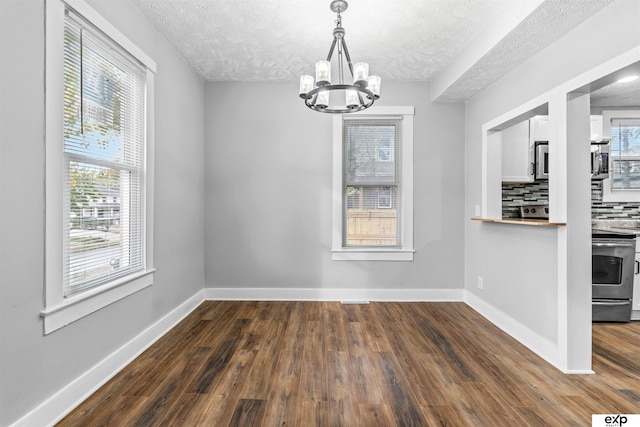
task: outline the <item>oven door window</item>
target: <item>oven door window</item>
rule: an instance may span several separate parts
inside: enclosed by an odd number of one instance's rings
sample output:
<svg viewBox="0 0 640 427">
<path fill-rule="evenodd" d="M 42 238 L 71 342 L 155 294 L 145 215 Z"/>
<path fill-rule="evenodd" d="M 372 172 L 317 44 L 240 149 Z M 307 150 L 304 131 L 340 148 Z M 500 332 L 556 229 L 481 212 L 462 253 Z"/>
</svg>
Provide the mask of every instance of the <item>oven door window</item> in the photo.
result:
<svg viewBox="0 0 640 427">
<path fill-rule="evenodd" d="M 620 285 L 622 282 L 622 272 L 623 258 L 619 257 L 602 255 L 592 255 L 592 276 L 593 284 L 614 285 Z"/>
</svg>

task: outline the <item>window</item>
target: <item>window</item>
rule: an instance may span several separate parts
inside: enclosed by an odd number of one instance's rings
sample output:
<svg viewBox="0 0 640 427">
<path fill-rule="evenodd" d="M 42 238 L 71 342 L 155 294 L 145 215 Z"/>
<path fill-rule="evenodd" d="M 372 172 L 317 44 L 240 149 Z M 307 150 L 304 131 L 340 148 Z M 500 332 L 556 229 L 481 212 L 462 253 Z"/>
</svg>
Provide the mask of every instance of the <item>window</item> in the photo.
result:
<svg viewBox="0 0 640 427">
<path fill-rule="evenodd" d="M 622 110 L 618 111 L 603 111 L 604 134 L 610 136 L 611 140 L 610 147 L 610 166 L 611 176 L 603 184 L 603 202 L 627 202 L 640 201 L 640 111 L 632 110 Z"/>
<path fill-rule="evenodd" d="M 150 285 L 152 281 L 151 191 L 153 180 L 152 158 L 147 154 L 152 146 L 152 114 L 148 114 L 153 92 L 153 75 L 156 65 L 134 45 L 81 0 L 47 1 L 47 142 L 46 163 L 47 169 L 46 200 L 47 206 L 46 307 L 43 313 L 46 334 L 102 307 Z"/>
<path fill-rule="evenodd" d="M 619 189 L 629 189 L 640 190 L 640 118 L 635 119 L 612 119 L 610 127 L 611 133 L 611 153 L 613 166 L 612 171 L 612 187 L 614 190 Z"/>
<path fill-rule="evenodd" d="M 332 260 L 413 260 L 413 185 L 412 181 L 413 169 L 413 107 L 374 107 L 366 112 L 334 117 L 334 198 L 333 219 L 334 223 Z"/>
</svg>

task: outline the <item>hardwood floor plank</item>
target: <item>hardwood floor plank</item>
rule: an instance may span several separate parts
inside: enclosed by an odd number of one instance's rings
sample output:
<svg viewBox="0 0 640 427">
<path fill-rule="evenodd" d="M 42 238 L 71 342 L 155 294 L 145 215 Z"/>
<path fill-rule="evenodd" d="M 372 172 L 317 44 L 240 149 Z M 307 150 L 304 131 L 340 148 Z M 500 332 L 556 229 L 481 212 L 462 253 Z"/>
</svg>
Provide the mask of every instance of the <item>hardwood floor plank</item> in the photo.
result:
<svg viewBox="0 0 640 427">
<path fill-rule="evenodd" d="M 268 397 L 270 384 L 272 380 L 272 376 L 278 362 L 278 355 L 281 351 L 286 323 L 281 321 L 265 320 L 255 324 L 259 326 L 251 331 L 258 337 L 259 346 L 256 350 L 256 356 L 251 368 L 251 374 L 245 384 L 241 394 L 243 399 L 257 400 L 263 400 Z"/>
<path fill-rule="evenodd" d="M 289 315 L 282 343 L 282 348 L 277 357 L 277 364 L 270 381 L 270 391 L 264 417 L 264 426 L 294 426 L 297 415 L 297 407 L 302 361 L 304 337 L 306 332 L 305 324 L 302 320 L 303 314 L 303 304 L 296 302 L 291 302 L 289 309 Z"/>
<path fill-rule="evenodd" d="M 355 311 L 355 320 L 353 321 L 360 323 L 364 334 L 365 342 L 372 352 L 388 352 L 392 351 L 383 326 L 375 312 L 377 304 L 364 304 L 355 306 L 360 308 Z"/>
<path fill-rule="evenodd" d="M 207 417 L 204 422 L 206 424 L 209 419 L 213 422 L 221 424 L 227 423 L 232 417 L 238 401 L 241 400 L 243 387 L 248 381 L 255 362 L 257 352 L 254 350 L 238 350 L 221 375 L 215 386 L 210 391 L 209 395 L 218 403 L 207 410 Z"/>
<path fill-rule="evenodd" d="M 356 425 L 363 427 L 396 427 L 398 426 L 395 421 L 391 410 L 388 405 L 382 404 L 359 404 L 359 410 L 360 418 L 358 423 Z"/>
<path fill-rule="evenodd" d="M 355 388 L 351 373 L 350 358 L 346 352 L 333 352 L 327 352 L 329 416 L 328 417 L 328 425 L 335 426 L 343 426 L 354 425 L 354 420 L 360 419 L 358 403 L 355 400 Z"/>
<path fill-rule="evenodd" d="M 133 424 L 132 418 L 137 414 L 146 403 L 148 398 L 141 396 L 118 396 L 103 402 L 101 406 L 89 409 L 84 409 L 78 408 L 56 425 L 65 427 L 86 426 L 111 426 L 115 427 Z"/>
<path fill-rule="evenodd" d="M 245 319 L 240 319 L 233 322 L 234 326 L 226 337 L 226 340 L 222 341 L 212 353 L 205 363 L 201 371 L 194 377 L 192 381 L 187 387 L 186 392 L 193 393 L 207 394 L 214 387 L 222 372 L 230 361 L 237 347 L 243 338 L 243 334 L 247 327 L 250 321 Z"/>
<path fill-rule="evenodd" d="M 398 363 L 394 356 L 390 353 L 375 353 L 377 367 L 384 380 L 386 399 L 390 406 L 397 424 L 401 426 L 427 426 L 425 418 L 419 406 L 416 401 L 415 396 Z"/>
<path fill-rule="evenodd" d="M 462 303 L 374 303 L 363 305 L 344 305 L 334 302 L 206 301 L 63 419 L 59 426 L 281 426 L 457 426 L 490 427 L 506 425 L 531 426 L 561 425 L 574 426 L 590 425 L 591 413 L 640 413 L 640 324 L 593 324 L 593 375 L 565 375 Z"/>
<path fill-rule="evenodd" d="M 344 352 L 348 351 L 348 346 L 345 328 L 345 314 L 338 302 L 330 302 L 328 303 L 324 303 L 323 324 L 325 332 L 325 343 L 327 351 L 338 352 Z"/>
<path fill-rule="evenodd" d="M 172 409 L 183 393 L 188 383 L 197 373 L 211 352 L 209 348 L 203 348 L 197 347 L 171 361 L 169 365 L 164 365 L 165 370 L 161 372 L 157 372 L 157 376 L 162 380 L 158 382 L 156 378 L 151 381 L 146 382 L 149 386 L 148 398 L 144 406 L 143 405 L 133 419 L 132 425 L 141 426 L 155 425 L 159 424 Z"/>
<path fill-rule="evenodd" d="M 236 407 L 231 420 L 228 425 L 235 427 L 243 427 L 260 426 L 264 413 L 265 405 L 265 401 L 253 399 L 241 399 Z"/>
<path fill-rule="evenodd" d="M 422 412 L 425 416 L 426 425 L 431 426 L 463 426 L 465 424 L 454 409 L 448 405 L 430 405 L 422 408 Z"/>
<path fill-rule="evenodd" d="M 306 321 L 306 332 L 304 338 L 304 350 L 302 355 L 302 359 L 300 380 L 299 397 L 301 404 L 307 404 L 310 402 L 328 402 L 327 368 L 324 336 L 320 321 Z"/>
<path fill-rule="evenodd" d="M 349 322 L 347 328 L 347 337 L 351 362 L 352 376 L 356 390 L 356 400 L 361 403 L 368 403 L 379 404 L 384 403 L 382 388 L 379 376 L 375 374 L 374 365 L 371 359 L 372 355 L 367 352 L 367 347 L 361 327 L 358 322 Z"/>
<path fill-rule="evenodd" d="M 466 408 L 467 413 L 472 412 L 477 420 L 477 425 L 490 426 L 509 426 L 518 425 L 519 419 L 514 410 L 498 397 L 493 394 L 492 390 L 487 387 L 487 385 L 481 382 L 467 382 L 460 389 L 460 394 L 465 394 L 467 398 L 465 401 L 470 402 Z"/>
<path fill-rule="evenodd" d="M 328 401 L 321 401 L 310 399 L 303 399 L 299 401 L 296 420 L 294 426 L 317 427 L 323 427 L 328 426 L 328 414 L 329 408 Z"/>
<path fill-rule="evenodd" d="M 183 393 L 164 418 L 158 425 L 165 427 L 184 426 L 197 426 L 204 425 L 204 418 L 207 413 L 206 408 L 210 398 L 208 395 L 204 395 L 192 393 Z"/>
</svg>

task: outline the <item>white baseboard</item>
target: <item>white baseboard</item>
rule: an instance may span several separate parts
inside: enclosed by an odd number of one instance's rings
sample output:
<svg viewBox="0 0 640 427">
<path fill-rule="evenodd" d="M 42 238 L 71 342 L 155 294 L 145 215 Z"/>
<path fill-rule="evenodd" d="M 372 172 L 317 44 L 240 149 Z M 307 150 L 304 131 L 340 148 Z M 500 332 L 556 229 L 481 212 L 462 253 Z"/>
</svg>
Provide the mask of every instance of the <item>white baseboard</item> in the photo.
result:
<svg viewBox="0 0 640 427">
<path fill-rule="evenodd" d="M 204 288 L 204 296 L 206 300 L 254 300 L 277 301 L 337 301 L 350 302 L 373 301 L 400 302 L 454 301 L 463 302 L 464 289 L 358 289 L 324 288 L 305 289 L 301 288 Z"/>
<path fill-rule="evenodd" d="M 550 341 L 531 330 L 519 322 L 480 298 L 471 292 L 465 291 L 464 302 L 492 323 L 558 369 L 565 373 L 577 373 L 579 372 L 567 372 L 563 367 L 563 360 L 562 355 L 557 343 Z M 580 372 L 579 373 L 593 373 L 593 372 Z"/>
<path fill-rule="evenodd" d="M 42 403 L 13 424 L 13 427 L 51 426 L 59 421 L 132 361 L 190 313 L 204 300 L 203 291 L 200 291 L 128 342 Z"/>
</svg>

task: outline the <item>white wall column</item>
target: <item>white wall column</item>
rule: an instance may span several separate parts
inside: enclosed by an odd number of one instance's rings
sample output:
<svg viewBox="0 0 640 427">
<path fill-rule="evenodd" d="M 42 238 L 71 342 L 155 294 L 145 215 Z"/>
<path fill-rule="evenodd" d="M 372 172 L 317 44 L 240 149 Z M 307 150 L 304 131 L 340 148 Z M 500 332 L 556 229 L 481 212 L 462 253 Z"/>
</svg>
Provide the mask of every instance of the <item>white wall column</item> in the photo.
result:
<svg viewBox="0 0 640 427">
<path fill-rule="evenodd" d="M 589 94 L 570 94 L 560 93 L 549 102 L 550 130 L 551 134 L 549 146 L 550 166 L 549 194 L 550 204 L 550 216 L 552 221 L 565 221 L 567 225 L 558 229 L 557 241 L 558 247 L 558 344 L 560 353 L 564 355 L 563 370 L 570 373 L 591 373 L 591 222 L 590 172 Z"/>
</svg>

